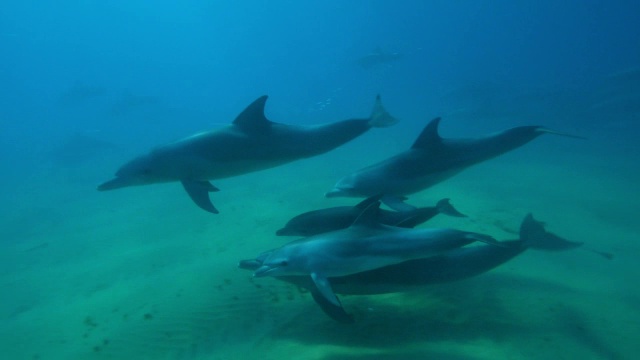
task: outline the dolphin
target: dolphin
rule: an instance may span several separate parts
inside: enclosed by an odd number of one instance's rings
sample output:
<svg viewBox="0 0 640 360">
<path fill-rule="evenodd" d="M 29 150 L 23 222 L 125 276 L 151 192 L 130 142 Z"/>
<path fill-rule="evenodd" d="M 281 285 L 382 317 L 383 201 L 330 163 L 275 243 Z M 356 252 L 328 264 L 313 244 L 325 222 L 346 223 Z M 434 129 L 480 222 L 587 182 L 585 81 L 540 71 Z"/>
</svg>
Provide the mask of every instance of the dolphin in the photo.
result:
<svg viewBox="0 0 640 360">
<path fill-rule="evenodd" d="M 281 247 L 262 254 L 257 258 L 263 263 L 253 274 L 257 277 L 271 276 L 304 275 L 310 277 L 321 295 L 328 301 L 340 307 L 339 301 L 334 293 L 328 280 L 329 277 L 344 276 L 399 263 L 413 259 L 428 257 L 479 241 L 496 245 L 497 241 L 488 235 L 445 228 L 437 229 L 404 229 L 380 224 L 377 219 L 380 202 L 375 202 L 368 207 L 349 228 L 295 240 Z"/>
<path fill-rule="evenodd" d="M 578 138 L 580 137 L 554 131 L 541 126 L 523 126 L 512 128 L 492 135 L 469 139 L 451 139 L 439 137 L 438 129 L 440 118 L 436 118 L 425 127 L 410 149 L 378 163 L 356 171 L 340 179 L 331 191 L 326 193 L 325 197 L 367 197 L 379 194 L 385 194 L 381 200 L 390 207 L 399 211 L 407 211 L 415 208 L 403 202 L 403 197 L 423 190 L 455 175 L 470 166 L 495 157 L 517 148 L 544 134 L 548 133 Z"/>
<path fill-rule="evenodd" d="M 345 276 L 329 277 L 328 281 L 335 293 L 346 295 L 370 295 L 410 291 L 427 285 L 457 281 L 482 274 L 503 264 L 530 249 L 549 251 L 560 250 L 567 250 L 580 247 L 583 243 L 570 241 L 545 230 L 543 223 L 536 220 L 529 213 L 520 224 L 520 239 L 501 241 L 501 247 L 490 244 L 457 248 L 435 256 L 411 260 Z M 309 290 L 317 303 L 332 319 L 342 322 L 353 322 L 353 318 L 341 307 L 327 300 L 320 294 L 312 280 L 308 276 L 288 275 L 275 278 Z M 240 261 L 239 268 L 254 271 L 262 266 L 264 258 L 265 257 Z M 604 258 L 611 259 L 611 254 L 601 253 Z"/>
<path fill-rule="evenodd" d="M 307 237 L 327 232 L 348 228 L 367 207 L 374 202 L 379 201 L 381 195 L 370 197 L 366 199 L 354 206 L 344 206 L 334 207 L 311 211 L 296 216 L 287 222 L 285 226 L 277 231 L 275 235 L 282 236 L 303 236 Z M 467 217 L 451 205 L 449 199 L 445 198 L 438 201 L 436 205 L 431 207 L 421 207 L 414 210 L 404 212 L 392 211 L 380 209 L 378 215 L 380 223 L 387 225 L 406 228 L 412 228 L 428 220 L 441 213 L 451 216 L 458 217 Z"/>
<path fill-rule="evenodd" d="M 368 69 L 380 65 L 385 64 L 389 64 L 403 58 L 402 54 L 395 52 L 390 52 L 386 51 L 379 47 L 371 52 L 364 56 L 360 58 L 356 61 L 358 65 L 365 69 Z"/>
<path fill-rule="evenodd" d="M 196 205 L 211 213 L 219 213 L 209 198 L 209 193 L 219 190 L 208 181 L 236 176 L 281 165 L 300 159 L 315 156 L 329 151 L 361 135 L 373 127 L 388 127 L 398 122 L 384 108 L 378 94 L 370 117 L 366 119 L 352 119 L 316 126 L 300 126 L 283 124 L 270 121 L 263 115 L 267 96 L 260 97 L 239 114 L 232 124 L 217 130 L 200 133 L 157 148 L 126 163 L 116 173 L 115 178 L 98 186 L 98 190 L 104 191 L 130 186 L 169 182 L 181 182 L 186 191 Z"/>
</svg>

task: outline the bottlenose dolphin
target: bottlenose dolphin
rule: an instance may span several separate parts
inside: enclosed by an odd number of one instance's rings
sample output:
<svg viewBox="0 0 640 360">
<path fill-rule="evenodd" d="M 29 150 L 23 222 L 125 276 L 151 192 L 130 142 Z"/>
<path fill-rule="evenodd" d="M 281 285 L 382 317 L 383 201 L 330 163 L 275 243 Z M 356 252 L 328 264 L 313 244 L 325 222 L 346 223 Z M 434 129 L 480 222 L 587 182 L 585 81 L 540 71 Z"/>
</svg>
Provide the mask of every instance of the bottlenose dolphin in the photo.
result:
<svg viewBox="0 0 640 360">
<path fill-rule="evenodd" d="M 498 243 L 492 237 L 482 234 L 451 229 L 405 229 L 380 224 L 377 219 L 380 202 L 375 202 L 365 209 L 351 227 L 344 229 L 296 240 L 281 247 L 262 254 L 257 258 L 263 263 L 254 273 L 255 277 L 298 275 L 310 276 L 321 295 L 335 305 L 340 306 L 339 301 L 331 288 L 328 277 L 344 276 L 399 263 L 409 260 L 431 256 L 479 241 L 494 244 Z"/>
<path fill-rule="evenodd" d="M 311 211 L 296 216 L 287 222 L 285 226 L 277 231 L 275 235 L 282 236 L 310 236 L 332 231 L 348 228 L 367 207 L 374 202 L 379 201 L 381 195 L 377 195 L 366 199 L 354 206 L 344 206 L 334 207 Z M 379 209 L 378 220 L 382 224 L 399 227 L 408 228 L 412 228 L 430 219 L 439 214 L 444 214 L 456 217 L 467 217 L 458 211 L 450 204 L 449 199 L 445 198 L 437 202 L 436 206 L 428 207 L 421 207 L 414 210 L 401 212 Z"/>
<path fill-rule="evenodd" d="M 267 119 L 264 114 L 264 108 L 268 96 L 262 96 L 249 105 L 244 111 L 239 114 L 232 124 L 220 129 L 202 133 L 159 147 L 144 155 L 135 158 L 122 166 L 116 173 L 115 178 L 100 185 L 97 190 L 110 190 L 129 186 L 180 181 L 193 201 L 201 208 L 212 213 L 219 213 L 209 199 L 209 193 L 219 190 L 208 181 L 235 176 L 273 167 L 327 152 L 357 137 L 373 127 L 384 127 L 392 125 L 397 122 L 383 107 L 379 96 L 377 96 L 371 116 L 367 119 L 352 119 L 316 126 L 300 126 L 280 124 Z"/>
<path fill-rule="evenodd" d="M 512 259 L 528 249 L 545 250 L 566 250 L 579 247 L 581 243 L 569 241 L 545 230 L 543 222 L 536 221 L 530 213 L 522 221 L 520 229 L 520 239 L 501 241 L 502 246 L 484 245 L 457 248 L 435 256 L 411 260 L 349 275 L 327 278 L 335 293 L 346 295 L 368 295 L 403 292 L 427 285 L 456 281 L 482 274 Z M 309 290 L 314 299 L 329 316 L 340 322 L 352 322 L 353 318 L 341 307 L 329 301 L 320 294 L 312 280 L 308 276 L 295 275 L 291 276 L 279 276 L 275 278 Z M 264 258 L 260 258 L 240 261 L 239 268 L 255 271 L 262 266 Z M 609 256 L 600 254 L 609 259 Z"/>
<path fill-rule="evenodd" d="M 378 163 L 359 170 L 339 180 L 333 189 L 326 193 L 326 197 L 367 197 L 379 194 L 385 194 L 381 200 L 387 205 L 396 210 L 405 211 L 413 209 L 410 205 L 403 203 L 403 196 L 416 193 L 455 175 L 470 166 L 498 156 L 523 145 L 543 134 L 548 133 L 572 137 L 576 136 L 560 133 L 541 126 L 524 126 L 512 128 L 489 136 L 470 139 L 454 139 L 442 138 L 438 133 L 440 118 L 436 118 L 425 127 L 410 149 Z"/>
<path fill-rule="evenodd" d="M 395 52 L 391 52 L 385 51 L 378 47 L 370 53 L 362 57 L 357 60 L 357 64 L 366 69 L 368 69 L 378 65 L 385 64 L 389 64 L 403 58 L 402 54 Z"/>
</svg>

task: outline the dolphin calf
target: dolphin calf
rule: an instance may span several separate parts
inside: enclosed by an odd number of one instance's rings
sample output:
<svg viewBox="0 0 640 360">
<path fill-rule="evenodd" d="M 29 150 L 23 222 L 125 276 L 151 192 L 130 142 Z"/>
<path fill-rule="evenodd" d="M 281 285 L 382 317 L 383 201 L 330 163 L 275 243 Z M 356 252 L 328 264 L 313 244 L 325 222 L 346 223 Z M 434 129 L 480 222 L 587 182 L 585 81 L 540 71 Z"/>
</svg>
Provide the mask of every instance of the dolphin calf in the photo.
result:
<svg viewBox="0 0 640 360">
<path fill-rule="evenodd" d="M 494 244 L 498 242 L 488 235 L 451 229 L 405 229 L 380 224 L 377 219 L 380 202 L 375 202 L 368 207 L 349 228 L 300 239 L 294 241 L 260 255 L 261 266 L 253 273 L 257 277 L 271 276 L 302 275 L 309 276 L 322 296 L 335 305 L 341 306 L 328 281 L 328 277 L 344 276 L 395 264 L 413 259 L 428 257 L 479 241 Z"/>
<path fill-rule="evenodd" d="M 541 126 L 524 126 L 512 128 L 489 136 L 470 139 L 449 139 L 440 137 L 438 130 L 440 118 L 436 118 L 425 127 L 410 149 L 378 163 L 359 170 L 339 180 L 333 189 L 326 193 L 325 197 L 367 197 L 379 194 L 385 194 L 381 200 L 394 210 L 407 211 L 415 208 L 404 203 L 402 197 L 421 191 L 455 175 L 470 166 L 498 156 L 523 145 L 543 134 L 548 133 L 572 137 L 578 137 L 554 131 Z"/>
<path fill-rule="evenodd" d="M 168 182 L 181 182 L 191 199 L 201 208 L 212 213 L 219 213 L 209 199 L 209 193 L 219 190 L 208 181 L 231 177 L 270 168 L 297 160 L 325 153 L 361 135 L 373 127 L 388 127 L 398 122 L 383 107 L 379 96 L 377 96 L 372 113 L 368 119 L 352 119 L 316 126 L 301 126 L 280 124 L 267 119 L 263 113 L 267 97 L 262 95 L 237 116 L 231 125 L 212 131 L 200 133 L 157 148 L 126 163 L 116 173 L 115 178 L 98 186 L 98 190 L 105 191 L 129 186 Z"/>
<path fill-rule="evenodd" d="M 348 228 L 366 208 L 374 202 L 379 201 L 381 196 L 377 195 L 366 199 L 354 206 L 344 206 L 334 207 L 307 212 L 296 216 L 287 222 L 285 226 L 277 231 L 275 235 L 282 236 L 303 236 L 307 237 L 327 232 Z M 439 200 L 436 205 L 431 207 L 422 207 L 409 211 L 402 212 L 379 209 L 378 221 L 383 224 L 393 226 L 407 228 L 412 228 L 430 219 L 439 214 L 444 214 L 456 217 L 467 217 L 452 206 L 447 198 Z"/>
<path fill-rule="evenodd" d="M 403 292 L 427 285 L 457 281 L 478 275 L 495 268 L 519 255 L 528 249 L 545 250 L 567 250 L 579 247 L 581 243 L 569 241 L 545 230 L 543 222 L 536 221 L 530 213 L 522 221 L 520 229 L 520 239 L 501 241 L 502 246 L 484 245 L 457 248 L 435 256 L 411 260 L 345 276 L 329 277 L 328 281 L 335 293 L 346 295 L 368 295 Z M 333 319 L 342 322 L 353 322 L 353 318 L 340 306 L 329 301 L 320 294 L 312 280 L 308 276 L 288 275 L 275 278 L 308 289 L 319 306 Z M 254 271 L 262 266 L 264 258 L 240 261 L 239 268 Z"/>
</svg>

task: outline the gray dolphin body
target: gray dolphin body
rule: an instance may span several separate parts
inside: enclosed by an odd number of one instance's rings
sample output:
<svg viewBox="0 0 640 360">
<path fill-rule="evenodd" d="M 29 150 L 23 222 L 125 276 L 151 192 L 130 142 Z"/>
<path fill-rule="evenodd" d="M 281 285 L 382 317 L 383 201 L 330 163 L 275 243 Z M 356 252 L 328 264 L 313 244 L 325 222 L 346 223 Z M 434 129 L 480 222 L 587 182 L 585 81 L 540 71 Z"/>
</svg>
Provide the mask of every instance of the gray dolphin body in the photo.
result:
<svg viewBox="0 0 640 360">
<path fill-rule="evenodd" d="M 216 130 L 202 133 L 159 147 L 144 155 L 135 158 L 122 166 L 117 172 L 115 178 L 100 185 L 97 189 L 102 191 L 137 185 L 179 181 L 196 204 L 204 210 L 214 213 L 219 213 L 209 199 L 209 192 L 219 191 L 208 181 L 236 176 L 281 165 L 300 159 L 315 156 L 329 151 L 361 135 L 373 127 L 385 127 L 393 124 L 397 121 L 385 111 L 378 95 L 371 116 L 367 119 L 353 119 L 317 126 L 298 126 L 281 124 L 268 120 L 263 113 L 267 96 L 262 96 L 249 105 L 229 126 Z"/>
<path fill-rule="evenodd" d="M 287 222 L 285 226 L 277 231 L 275 235 L 282 236 L 311 236 L 347 228 L 352 225 L 361 213 L 371 204 L 379 200 L 381 196 L 374 196 L 364 200 L 355 206 L 344 206 L 334 207 L 311 211 L 296 216 Z M 422 207 L 409 211 L 391 211 L 380 209 L 378 215 L 380 224 L 406 228 L 412 228 L 430 219 L 439 214 L 444 214 L 456 217 L 465 217 L 465 215 L 456 210 L 450 203 L 448 199 L 441 199 L 435 206 L 429 207 Z"/>
<path fill-rule="evenodd" d="M 325 299 L 335 305 L 340 306 L 339 301 L 335 295 L 328 280 L 329 277 L 345 276 L 403 262 L 409 260 L 428 257 L 479 241 L 494 244 L 498 243 L 491 237 L 482 234 L 451 229 L 406 229 L 383 225 L 377 222 L 378 208 L 381 203 L 377 202 L 368 207 L 350 228 L 300 239 L 289 243 L 279 248 L 261 254 L 257 259 L 262 264 L 253 274 L 258 277 L 269 276 L 306 275 L 310 277 L 318 291 Z"/>
<path fill-rule="evenodd" d="M 536 221 L 529 213 L 521 224 L 519 240 L 502 241 L 499 247 L 491 244 L 457 248 L 435 256 L 410 260 L 403 262 L 345 276 L 329 277 L 328 281 L 335 293 L 350 295 L 367 295 L 403 292 L 427 285 L 461 280 L 484 273 L 512 259 L 528 249 L 549 250 L 566 250 L 580 247 L 582 243 L 569 241 L 545 230 L 543 223 Z M 278 276 L 277 279 L 308 289 L 311 293 L 314 299 L 327 315 L 340 322 L 352 322 L 353 318 L 340 306 L 328 301 L 317 289 L 313 281 L 307 276 Z M 259 258 L 240 262 L 240 268 L 255 271 L 261 267 L 264 259 Z M 601 254 L 607 258 L 611 257 Z"/>
<path fill-rule="evenodd" d="M 421 191 L 451 177 L 473 165 L 500 155 L 517 148 L 546 133 L 575 137 L 570 135 L 556 132 L 540 126 L 524 126 L 512 128 L 489 136 L 470 139 L 448 139 L 438 136 L 439 117 L 429 123 L 418 137 L 410 149 L 376 164 L 361 169 L 339 180 L 333 189 L 326 193 L 326 197 L 367 197 L 379 194 L 385 194 L 381 201 L 396 210 L 405 211 L 412 209 L 410 205 L 404 204 L 402 197 Z"/>
</svg>

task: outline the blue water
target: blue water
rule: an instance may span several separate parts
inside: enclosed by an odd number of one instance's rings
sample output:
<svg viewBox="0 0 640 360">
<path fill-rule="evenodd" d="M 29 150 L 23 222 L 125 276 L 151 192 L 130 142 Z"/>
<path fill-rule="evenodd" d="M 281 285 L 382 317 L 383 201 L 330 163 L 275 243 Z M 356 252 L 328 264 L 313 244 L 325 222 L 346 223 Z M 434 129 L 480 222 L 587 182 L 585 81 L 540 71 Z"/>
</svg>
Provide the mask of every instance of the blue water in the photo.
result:
<svg viewBox="0 0 640 360">
<path fill-rule="evenodd" d="M 0 353 L 6 359 L 201 359 L 302 357 L 312 359 L 400 359 L 432 357 L 450 359 L 545 358 L 626 359 L 640 354 L 637 276 L 638 236 L 640 96 L 640 4 L 633 1 L 275 1 L 54 1 L 11 1 L 0 6 L 0 161 L 4 170 L 0 179 Z M 356 313 L 359 321 L 353 327 L 335 323 L 320 311 L 308 294 L 271 279 L 254 279 L 235 264 L 287 241 L 272 234 L 293 215 L 316 208 L 354 203 L 348 199 L 326 200 L 322 196 L 341 176 L 406 149 L 429 119 L 441 115 L 443 137 L 478 136 L 518 125 L 541 125 L 588 138 L 584 141 L 547 136 L 410 198 L 413 203 L 429 205 L 447 196 L 471 219 L 436 219 L 433 224 L 485 232 L 508 240 L 524 214 L 533 211 L 554 232 L 616 256 L 611 262 L 584 251 L 525 254 L 490 273 L 471 280 L 406 294 L 344 298 L 346 310 Z M 261 95 L 269 95 L 266 116 L 281 123 L 307 125 L 367 116 L 377 93 L 400 123 L 390 129 L 376 129 L 325 155 L 273 169 L 214 183 L 223 191 L 212 195 L 221 215 L 210 215 L 195 207 L 176 183 L 99 193 L 94 187 L 109 178 L 125 160 L 164 143 L 230 123 L 245 106 Z"/>
</svg>

